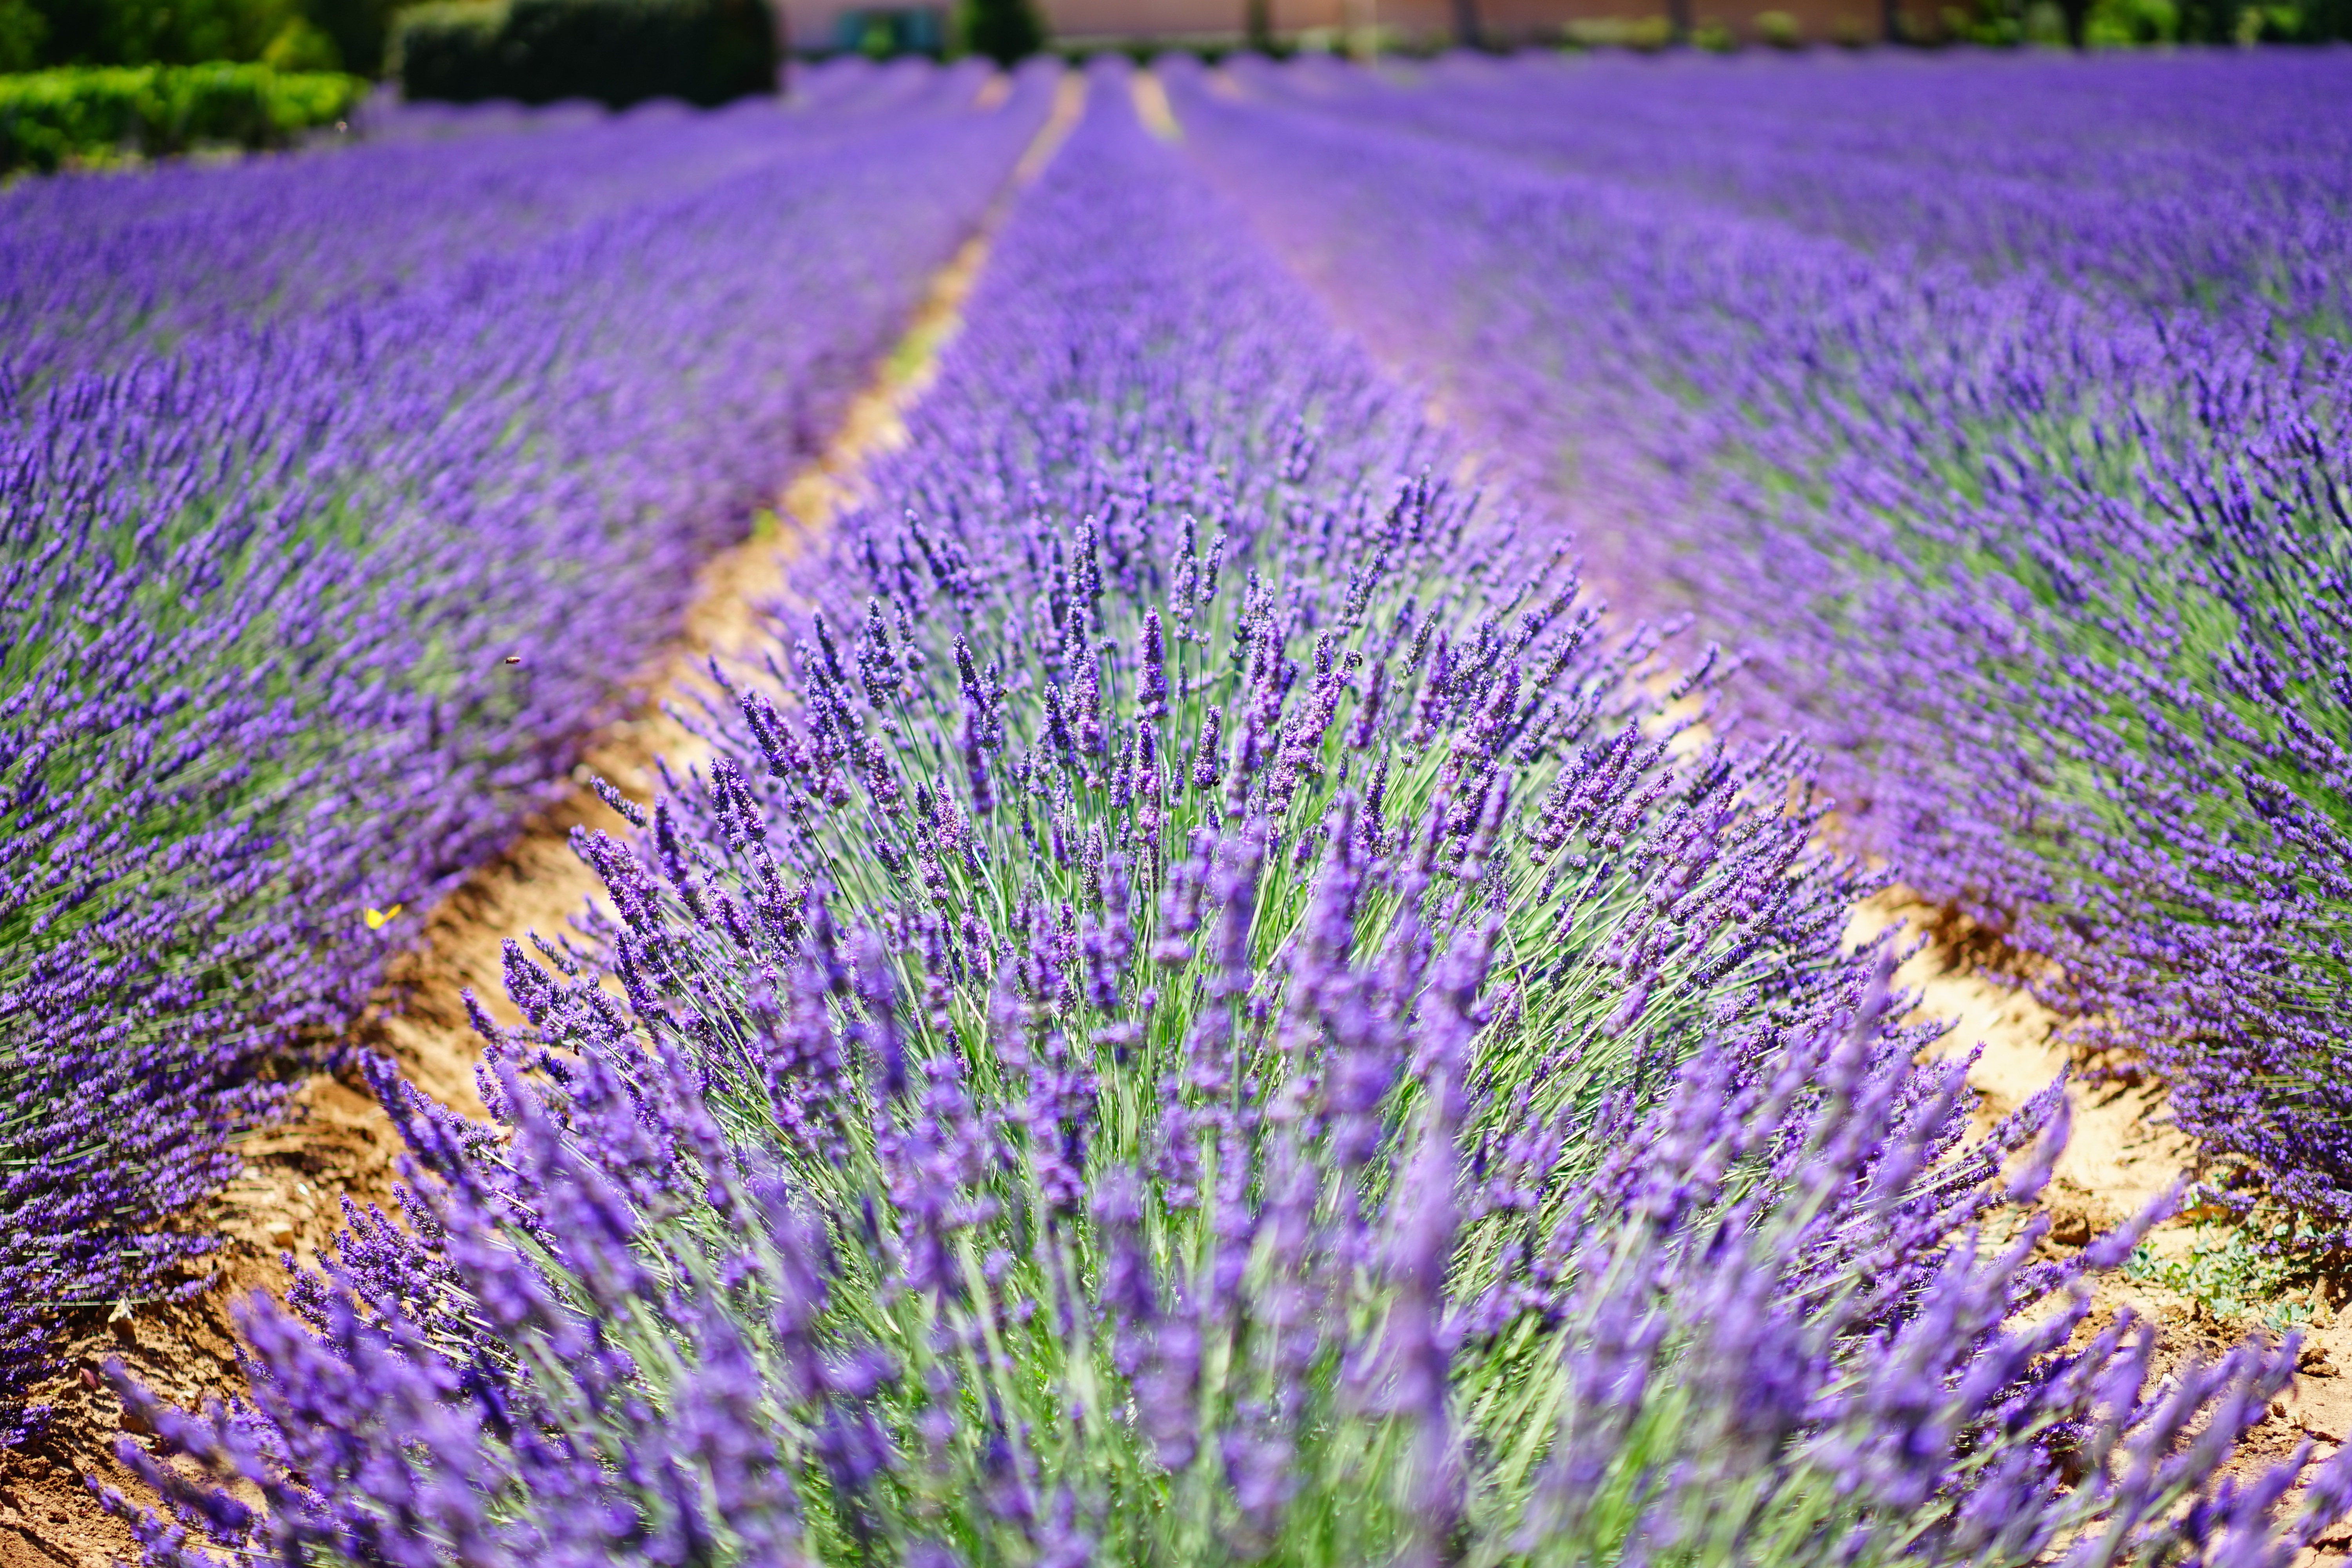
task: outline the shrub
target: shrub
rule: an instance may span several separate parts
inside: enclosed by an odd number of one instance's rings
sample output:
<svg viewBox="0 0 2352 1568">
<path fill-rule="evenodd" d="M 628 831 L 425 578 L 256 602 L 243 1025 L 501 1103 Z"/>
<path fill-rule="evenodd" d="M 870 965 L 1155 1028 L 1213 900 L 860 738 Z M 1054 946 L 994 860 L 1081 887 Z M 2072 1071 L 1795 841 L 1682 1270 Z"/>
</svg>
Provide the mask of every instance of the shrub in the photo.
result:
<svg viewBox="0 0 2352 1568">
<path fill-rule="evenodd" d="M 961 0 L 955 11 L 957 35 L 963 48 L 1005 66 L 1037 52 L 1045 44 L 1045 31 L 1032 0 Z"/>
<path fill-rule="evenodd" d="M 506 0 L 431 0 L 403 12 L 394 19 L 388 46 L 388 66 L 409 100 L 478 101 L 499 95 L 497 46 L 507 18 Z"/>
<path fill-rule="evenodd" d="M 305 0 L 304 17 L 307 24 L 331 42 L 344 69 L 373 78 L 383 75 L 391 12 L 390 0 Z"/>
<path fill-rule="evenodd" d="M 616 108 L 666 96 L 705 106 L 775 89 L 779 58 L 773 17 L 765 0 L 457 0 L 406 12 L 396 24 L 392 55 L 404 91 L 409 99 L 473 101 L 498 97 L 538 104 L 570 98 L 589 98 Z"/>
<path fill-rule="evenodd" d="M 944 17 L 938 6 L 922 5 L 866 8 L 842 11 L 835 18 L 833 46 L 839 52 L 861 54 L 877 59 L 910 55 L 939 56 L 945 52 Z"/>
<path fill-rule="evenodd" d="M 1645 16 L 1633 18 L 1612 17 L 1570 22 L 1564 26 L 1563 36 L 1571 47 L 1624 47 L 1646 53 L 1661 52 L 1673 42 L 1673 24 L 1664 16 Z"/>
<path fill-rule="evenodd" d="M 1797 49 L 1803 47 L 1804 37 L 1801 24 L 1791 13 L 1780 10 L 1768 10 L 1757 16 L 1754 25 L 1759 40 L 1771 47 L 1782 49 Z"/>
<path fill-rule="evenodd" d="M 42 64 L 42 47 L 50 31 L 46 16 L 27 0 L 0 0 L 0 74 L 31 70 Z"/>
<path fill-rule="evenodd" d="M 286 68 L 340 68 L 372 78 L 381 72 L 393 0 L 0 0 L 0 69 L 16 70 L 75 65 L 196 64 L 220 60 L 263 61 Z"/>
<path fill-rule="evenodd" d="M 2094 45 L 2127 46 L 2173 41 L 2179 36 L 2179 9 L 2169 0 L 2099 0 L 2089 11 L 2086 39 Z"/>
<path fill-rule="evenodd" d="M 303 17 L 293 17 L 287 23 L 263 49 L 259 62 L 281 72 L 339 70 L 343 64 L 343 56 L 334 38 Z"/>
<path fill-rule="evenodd" d="M 216 64 L 194 67 L 69 68 L 0 78 L 0 170 L 57 168 L 69 157 L 103 157 L 125 149 L 153 155 L 181 152 L 199 142 L 228 142 L 254 148 L 283 143 L 300 130 L 346 118 L 367 89 L 363 80 L 338 73 L 276 70 L 264 64 Z"/>
</svg>

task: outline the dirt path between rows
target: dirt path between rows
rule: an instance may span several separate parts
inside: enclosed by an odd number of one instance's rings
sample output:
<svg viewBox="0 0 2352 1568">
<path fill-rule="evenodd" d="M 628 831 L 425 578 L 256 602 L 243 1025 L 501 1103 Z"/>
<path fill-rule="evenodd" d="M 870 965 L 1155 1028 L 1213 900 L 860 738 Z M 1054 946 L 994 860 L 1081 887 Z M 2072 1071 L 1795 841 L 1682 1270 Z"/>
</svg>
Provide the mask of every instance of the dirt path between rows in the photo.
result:
<svg viewBox="0 0 2352 1568">
<path fill-rule="evenodd" d="M 1946 915 L 1899 887 L 1856 908 L 1846 934 L 1856 944 L 1896 926 L 1936 935 L 1902 966 L 1895 978 L 1916 999 L 1915 1016 L 1948 1026 L 1935 1053 L 1947 1058 L 1976 1052 L 1967 1080 L 1979 1095 L 1972 1120 L 1979 1133 L 2078 1064 L 2065 1037 L 2065 1020 L 2024 990 L 1989 979 L 1967 940 L 1952 941 Z M 2196 1145 L 2169 1122 L 2160 1085 L 2130 1085 L 2071 1079 L 2068 1087 L 2071 1134 L 2042 1204 L 2053 1226 L 2044 1247 L 2058 1256 L 2076 1250 L 2095 1236 L 2129 1221 L 2197 1167 Z M 2297 1384 L 2242 1446 L 2231 1472 L 2245 1479 L 2284 1458 L 2306 1438 L 2323 1459 L 2352 1437 L 2352 1310 L 2325 1286 L 2313 1289 Z M 2191 1355 L 2209 1360 L 2248 1332 L 2265 1331 L 2255 1321 L 2221 1318 L 2195 1297 L 2118 1269 L 2094 1279 L 2086 1332 L 2103 1329 L 2126 1310 L 2158 1329 L 2157 1376 Z M 2199 1234 L 2192 1216 L 2179 1216 L 2152 1230 L 2146 1245 L 2158 1257 L 2182 1258 Z M 2352 1543 L 2352 1521 L 2332 1526 L 2294 1566 L 2339 1562 Z"/>
<path fill-rule="evenodd" d="M 641 800 L 653 796 L 659 758 L 677 771 L 700 759 L 702 747 L 667 710 L 709 691 L 708 661 L 740 658 L 761 646 L 768 608 L 784 597 L 790 566 L 816 533 L 856 500 L 864 466 L 908 438 L 903 414 L 929 385 L 1004 218 L 1074 127 L 1086 92 L 1082 76 L 1063 75 L 1050 115 L 961 247 L 931 279 L 905 331 L 848 407 L 826 448 L 790 480 L 775 505 L 776 522 L 705 565 L 677 637 L 634 685 L 646 694 L 634 718 L 608 727 L 585 746 L 573 789 L 555 807 L 527 820 L 507 852 L 479 869 L 433 911 L 416 945 L 392 962 L 380 1004 L 360 1026 L 361 1037 L 396 1058 L 410 1079 L 448 1106 L 480 1116 L 472 1074 L 478 1049 L 461 999 L 468 988 L 510 1024 L 499 972 L 504 941 L 563 931 L 597 889 L 593 876 L 568 848 L 573 826 L 623 829 L 621 819 L 585 785 L 598 773 Z M 41 1443 L 0 1455 L 0 1568 L 96 1568 L 139 1554 L 128 1528 L 100 1508 L 84 1478 L 132 1493 L 137 1485 L 114 1459 L 111 1446 L 125 1430 L 121 1405 L 96 1375 L 104 1360 L 118 1359 L 145 1384 L 189 1406 L 241 1388 L 231 1304 L 257 1289 L 283 1290 L 283 1253 L 308 1266 L 341 1226 L 341 1202 L 391 1205 L 400 1148 L 389 1117 L 357 1082 L 320 1074 L 302 1083 L 289 1119 L 244 1143 L 245 1170 L 195 1221 L 227 1237 L 212 1288 L 186 1303 L 121 1308 L 75 1335 L 73 1377 L 35 1393 L 58 1411 Z M 1008 81 L 999 75 L 982 87 L 974 110 L 994 113 L 1006 102 Z"/>
</svg>

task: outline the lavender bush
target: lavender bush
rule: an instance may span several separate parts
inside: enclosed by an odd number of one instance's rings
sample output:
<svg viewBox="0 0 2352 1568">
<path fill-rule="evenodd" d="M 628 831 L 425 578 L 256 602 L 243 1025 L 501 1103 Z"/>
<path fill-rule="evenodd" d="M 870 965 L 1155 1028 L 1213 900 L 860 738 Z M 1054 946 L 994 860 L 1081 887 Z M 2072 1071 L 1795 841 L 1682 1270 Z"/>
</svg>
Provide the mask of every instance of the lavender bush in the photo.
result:
<svg viewBox="0 0 2352 1568">
<path fill-rule="evenodd" d="M 805 132 L 790 109 L 511 129 L 449 142 L 397 140 L 334 158 L 18 187 L 0 225 L 11 331 L 0 383 L 0 582 L 6 599 L 0 823 L 0 1394 L 47 1367 L 48 1310 L 184 1289 L 206 1237 L 163 1223 L 235 1172 L 234 1138 L 280 1103 L 288 1058 L 316 1052 L 359 1005 L 421 913 L 560 782 L 578 737 L 604 713 L 681 608 L 697 564 L 748 531 L 753 510 L 811 449 L 1041 122 L 1049 83 L 1030 78 L 997 113 L 973 111 L 974 73 L 931 73 L 919 94 Z M 502 253 L 475 243 L 502 213 L 517 233 Z M 377 931 L 365 912 L 404 903 L 410 912 Z"/>
<path fill-rule="evenodd" d="M 919 149 L 877 148 L 876 133 L 920 136 L 923 125 L 965 124 L 985 72 L 909 62 L 882 70 L 862 61 L 803 72 L 788 103 L 741 103 L 712 112 L 658 103 L 615 115 L 579 106 L 539 110 L 500 106 L 371 108 L 360 117 L 361 143 L 218 170 L 161 166 L 131 181 L 75 179 L 23 184 L 7 193 L 8 246 L 0 252 L 0 319 L 19 386 L 56 374 L 108 370 L 178 345 L 317 321 L 354 306 L 452 289 L 509 287 L 513 278 L 565 265 L 562 245 L 590 240 L 617 222 L 656 216 L 700 196 L 688 216 L 724 196 L 730 182 L 765 173 L 770 187 L 736 189 L 745 205 L 826 201 L 850 211 L 896 160 L 924 161 Z M 1036 125 L 1034 96 L 1011 116 L 974 117 L 996 143 Z M 986 195 L 982 175 L 940 188 L 961 217 Z M 913 207 L 936 207 L 942 196 L 927 192 Z M 877 276 L 866 289 L 908 288 Z M 831 289 L 856 286 L 827 276 Z"/>
<path fill-rule="evenodd" d="M 1954 258 L 1980 279 L 2027 273 L 2160 307 L 2253 312 L 2339 331 L 2347 315 L 2340 258 L 2352 238 L 2352 131 L 2320 108 L 2339 96 L 2347 68 L 2334 52 L 2289 50 L 2222 58 L 2197 50 L 2084 60 L 2037 54 L 1691 61 L 1687 69 L 1531 55 L 1503 60 L 1457 53 L 1413 68 L 1423 90 L 1401 95 L 1381 79 L 1328 61 L 1304 60 L 1278 73 L 1244 59 L 1237 71 L 1277 98 L 1298 98 L 1285 84 L 1312 82 L 1304 102 L 1344 103 L 1399 129 L 1506 150 L 1549 170 L 1643 184 L 1850 242 L 1891 264 Z"/>
<path fill-rule="evenodd" d="M 1838 946 L 1861 872 L 1816 848 L 1801 752 L 1702 745 L 1664 709 L 1710 689 L 1711 658 L 1648 695 L 1649 638 L 1610 635 L 1549 542 L 1446 480 L 1455 456 L 1130 116 L 1108 68 L 1077 134 L 1006 231 L 907 449 L 806 575 L 803 635 L 706 720 L 717 754 L 617 837 L 581 836 L 618 914 L 583 939 L 508 950 L 520 1031 L 484 1019 L 488 1130 L 384 1081 L 418 1159 L 404 1225 L 365 1214 L 285 1310 L 254 1303 L 252 1403 L 195 1418 L 138 1402 L 162 1448 L 253 1489 L 232 1497 L 132 1447 L 124 1455 L 177 1509 L 141 1524 L 153 1561 L 385 1563 L 1812 1561 L 2281 1563 L 2343 1504 L 2345 1471 L 2321 1472 L 2292 1524 L 2269 1519 L 2305 1458 L 2240 1482 L 2219 1468 L 2290 1373 L 2294 1348 L 2251 1344 L 2152 1384 L 2144 1329 L 2087 1330 L 2080 1272 L 2120 1258 L 2127 1234 L 2068 1264 L 2033 1262 L 2041 1222 L 2020 1223 L 2064 1134 L 2055 1091 L 1972 1142 L 1960 1063 L 1924 1066 L 1885 983 L 1892 953 Z"/>
<path fill-rule="evenodd" d="M 2352 920 L 2352 691 L 2346 689 L 2347 368 L 2340 290 L 2351 197 L 2326 102 L 2347 83 L 2347 61 L 2331 56 L 2076 66 L 1683 66 L 1649 73 L 1454 64 L 1408 91 L 1329 68 L 1308 86 L 1257 67 L 1244 102 L 1182 81 L 1175 89 L 1195 148 L 1304 257 L 1348 251 L 1321 274 L 1399 355 L 1436 375 L 1475 429 L 1584 517 L 1597 575 L 1647 610 L 1688 609 L 1753 658 L 1759 709 L 1825 743 L 1830 781 L 1859 844 L 1895 857 L 1919 889 L 2057 963 L 2043 989 L 2094 1025 L 2084 1037 L 2163 1072 L 2179 1118 L 2210 1151 L 2212 1196 L 2273 1196 L 2314 1245 L 2340 1246 L 2352 1215 L 2352 1129 L 2340 1110 Z M 2237 161 L 2250 124 L 2274 133 L 2255 157 Z"/>
</svg>

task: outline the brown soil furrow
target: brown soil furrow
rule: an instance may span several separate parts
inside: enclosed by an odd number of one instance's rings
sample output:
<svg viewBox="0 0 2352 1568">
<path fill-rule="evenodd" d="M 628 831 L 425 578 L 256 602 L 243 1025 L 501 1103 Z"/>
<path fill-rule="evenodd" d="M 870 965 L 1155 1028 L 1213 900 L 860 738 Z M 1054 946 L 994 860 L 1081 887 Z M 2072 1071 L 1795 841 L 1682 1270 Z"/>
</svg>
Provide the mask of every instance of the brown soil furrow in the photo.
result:
<svg viewBox="0 0 2352 1568">
<path fill-rule="evenodd" d="M 2072 1132 L 2041 1205 L 2053 1222 L 2048 1248 L 2070 1254 L 2096 1234 L 2127 1223 L 2198 1167 L 2196 1145 L 2169 1122 L 2160 1085 L 2090 1082 L 2074 1077 L 2067 1084 Z M 1935 1052 L 1944 1058 L 1977 1052 L 1967 1079 L 1979 1097 L 1974 1118 L 1980 1132 L 2079 1064 L 2063 1033 L 2066 1021 L 2025 990 L 1990 979 L 1979 963 L 1948 940 L 1922 946 L 1897 972 L 1896 981 L 1916 998 L 1916 1016 L 1948 1026 Z M 2231 1471 L 2248 1477 L 2285 1458 L 2305 1438 L 2323 1458 L 2352 1437 L 2352 1378 L 2337 1373 L 2352 1366 L 2352 1312 L 2338 1316 L 2333 1298 L 2322 1292 L 2305 1328 L 2304 1373 L 2241 1451 Z M 2217 1318 L 2208 1305 L 2165 1286 L 2116 1269 L 2093 1280 L 2088 1330 L 2096 1331 L 2126 1310 L 2157 1328 L 2158 1373 L 2192 1355 L 2208 1360 L 2261 1325 Z M 1898 887 L 1858 907 L 1847 930 L 1857 944 L 1895 925 L 1944 935 L 1948 921 L 1906 889 Z M 2192 1216 L 2177 1216 L 2152 1230 L 2147 1245 L 2159 1255 L 2182 1256 L 2195 1235 Z M 2352 1524 L 2336 1526 L 2320 1538 L 2328 1562 L 2352 1544 Z"/>
<path fill-rule="evenodd" d="M 1081 76 L 1063 77 L 1053 113 L 971 237 L 935 279 L 905 332 L 867 388 L 853 400 L 828 449 L 789 482 L 778 505 L 780 528 L 730 550 L 707 565 L 679 635 L 642 688 L 651 693 L 635 719 L 609 727 L 586 749 L 574 788 L 557 808 L 530 822 L 508 853 L 482 869 L 435 912 L 425 940 L 395 979 L 408 991 L 402 1008 L 380 1020 L 381 1037 L 414 1080 L 446 1103 L 478 1110 L 471 1073 L 477 1049 L 461 999 L 469 988 L 505 1023 L 518 1021 L 505 1002 L 501 976 L 502 944 L 532 931 L 556 932 L 596 893 L 595 878 L 568 847 L 574 826 L 616 830 L 625 825 L 584 784 L 598 774 L 641 801 L 656 794 L 658 759 L 677 773 L 705 760 L 706 747 L 669 712 L 714 693 L 708 664 L 753 660 L 765 645 L 769 609 L 784 599 L 788 569 L 815 532 L 858 499 L 857 475 L 872 458 L 906 442 L 905 411 L 928 386 L 1005 214 L 1074 125 L 1085 91 Z"/>
<path fill-rule="evenodd" d="M 787 483 L 771 525 L 705 566 L 677 637 L 631 688 L 646 693 L 633 718 L 609 726 L 588 742 L 572 788 L 555 806 L 527 820 L 512 845 L 435 908 L 415 946 L 392 962 L 382 1002 L 361 1025 L 361 1038 L 394 1057 L 412 1081 L 451 1108 L 482 1115 L 471 1072 L 478 1050 L 461 999 L 468 988 L 509 1022 L 500 975 L 503 942 L 532 932 L 559 933 L 596 891 L 593 878 L 568 848 L 571 829 L 625 826 L 585 784 L 593 773 L 641 798 L 652 795 L 657 757 L 677 770 L 701 759 L 702 747 L 667 711 L 709 691 L 708 662 L 748 656 L 758 646 L 768 607 L 783 599 L 788 569 L 816 532 L 859 496 L 858 476 L 866 463 L 907 439 L 903 413 L 929 384 L 1005 216 L 1075 125 L 1086 88 L 1072 72 L 1061 79 L 1051 115 L 957 254 L 933 278 L 902 336 L 848 408 L 825 450 Z M 307 1266 L 341 1226 L 342 1201 L 391 1205 L 400 1141 L 383 1110 L 358 1084 L 319 1074 L 302 1083 L 289 1120 L 243 1144 L 246 1170 L 194 1221 L 227 1237 L 211 1288 L 184 1304 L 127 1306 L 78 1326 L 72 1347 L 77 1374 L 36 1394 L 58 1406 L 49 1432 L 37 1445 L 0 1455 L 0 1568 L 94 1568 L 138 1554 L 129 1530 L 100 1508 L 84 1479 L 133 1491 L 110 1447 L 124 1429 L 120 1404 L 96 1375 L 109 1359 L 159 1393 L 190 1406 L 240 1387 L 231 1304 L 256 1290 L 282 1290 L 285 1253 Z M 982 87 L 974 110 L 994 113 L 1008 97 L 1000 76 Z"/>
<path fill-rule="evenodd" d="M 1968 1080 L 1979 1095 L 1976 1118 L 1986 1128 L 2069 1072 L 2074 1059 L 2063 1037 L 2064 1020 L 2024 990 L 1998 984 L 1946 942 L 1935 942 L 1912 957 L 1898 973 L 1897 982 L 1917 997 L 1916 1014 L 1948 1025 L 1938 1055 L 1979 1051 Z M 2053 1213 L 2078 1216 L 2098 1230 L 2123 1224 L 2165 1193 L 2195 1163 L 2194 1144 L 2163 1121 L 2162 1094 L 2152 1087 L 2130 1088 L 2074 1082 L 2070 1085 L 2071 1135 L 2053 1182 Z M 1899 887 L 1860 906 L 1848 929 L 1849 941 L 1858 943 L 1898 924 L 1933 932 L 1942 924 L 1936 911 Z"/>
</svg>

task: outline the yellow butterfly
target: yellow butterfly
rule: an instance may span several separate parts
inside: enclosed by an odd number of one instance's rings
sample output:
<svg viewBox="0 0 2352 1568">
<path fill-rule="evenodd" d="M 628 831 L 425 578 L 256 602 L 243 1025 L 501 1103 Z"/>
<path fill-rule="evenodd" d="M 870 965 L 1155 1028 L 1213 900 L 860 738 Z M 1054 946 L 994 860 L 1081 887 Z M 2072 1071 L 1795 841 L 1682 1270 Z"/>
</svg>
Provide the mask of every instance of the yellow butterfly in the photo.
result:
<svg viewBox="0 0 2352 1568">
<path fill-rule="evenodd" d="M 403 903 L 394 903 L 389 908 L 380 910 L 370 907 L 364 910 L 364 921 L 371 931 L 379 929 L 399 914 L 404 907 Z"/>
</svg>

